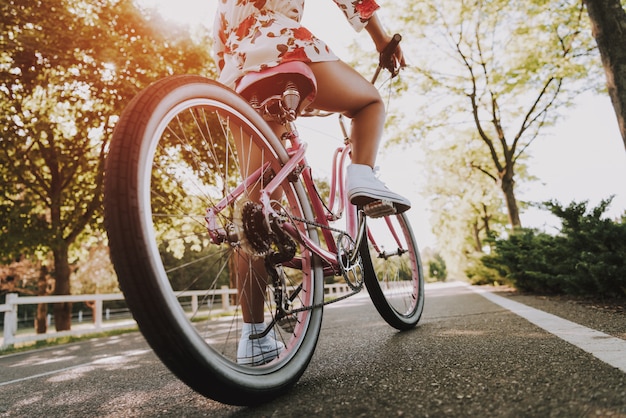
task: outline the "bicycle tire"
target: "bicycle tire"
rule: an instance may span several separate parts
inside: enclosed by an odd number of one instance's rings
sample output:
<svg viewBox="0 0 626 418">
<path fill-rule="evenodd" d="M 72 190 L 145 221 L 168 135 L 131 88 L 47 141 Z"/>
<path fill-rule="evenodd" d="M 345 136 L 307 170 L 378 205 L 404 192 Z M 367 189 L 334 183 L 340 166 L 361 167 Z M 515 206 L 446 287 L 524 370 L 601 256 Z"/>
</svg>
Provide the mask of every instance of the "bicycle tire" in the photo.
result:
<svg viewBox="0 0 626 418">
<path fill-rule="evenodd" d="M 313 354 L 321 327 L 322 309 L 304 309 L 293 316 L 296 320 L 293 332 L 274 326 L 275 337 L 284 342 L 285 348 L 278 358 L 267 364 L 253 367 L 237 364 L 236 351 L 242 320 L 238 295 L 223 294 L 222 286 L 241 279 L 236 258 L 247 260 L 249 274 L 265 275 L 253 267 L 260 256 L 245 245 L 245 237 L 238 242 L 215 244 L 207 232 L 206 212 L 241 185 L 246 192 L 228 204 L 217 219 L 224 230 L 233 231 L 237 226 L 238 206 L 252 195 L 243 181 L 242 173 L 253 172 L 251 159 L 237 149 L 234 138 L 258 147 L 260 158 L 276 171 L 288 158 L 286 150 L 265 121 L 242 97 L 215 81 L 196 75 L 170 76 L 151 85 L 136 96 L 122 113 L 114 131 L 106 164 L 105 193 L 105 223 L 108 234 L 112 260 L 128 305 L 146 339 L 161 361 L 182 381 L 202 395 L 227 404 L 252 405 L 268 401 L 289 389 L 304 372 Z M 299 245 L 296 251 L 303 268 L 285 268 L 289 285 L 302 287 L 293 302 L 294 308 L 316 305 L 323 301 L 323 273 L 318 259 Z M 284 181 L 280 210 L 287 210 L 300 217 L 313 219 L 306 191 L 299 181 Z M 275 310 L 273 297 L 267 297 L 265 312 L 269 323 Z M 300 230 L 315 242 L 320 242 L 316 231 L 300 226 Z M 256 182 L 266 181 L 262 175 Z"/>
<path fill-rule="evenodd" d="M 360 249 L 364 270 L 364 281 L 372 302 L 383 319 L 390 325 L 399 330 L 406 330 L 415 327 L 421 318 L 424 306 L 424 279 L 421 259 L 411 226 L 406 214 L 402 214 L 379 218 L 367 218 L 368 239 L 362 239 Z"/>
</svg>

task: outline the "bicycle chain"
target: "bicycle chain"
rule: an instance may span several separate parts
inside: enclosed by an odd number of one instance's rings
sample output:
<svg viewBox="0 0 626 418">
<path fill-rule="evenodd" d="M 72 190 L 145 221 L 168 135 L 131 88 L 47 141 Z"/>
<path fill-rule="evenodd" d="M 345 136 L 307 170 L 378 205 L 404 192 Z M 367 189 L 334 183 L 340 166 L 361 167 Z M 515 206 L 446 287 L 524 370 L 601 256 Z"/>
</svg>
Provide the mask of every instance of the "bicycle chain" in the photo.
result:
<svg viewBox="0 0 626 418">
<path fill-rule="evenodd" d="M 341 301 L 355 295 L 361 291 L 362 287 L 357 290 L 354 290 L 350 293 L 336 298 L 331 300 L 322 302 L 312 305 L 294 309 L 290 310 L 288 313 L 293 314 L 306 311 L 310 311 L 314 309 L 320 308 L 327 305 Z"/>
<path fill-rule="evenodd" d="M 313 305 L 294 309 L 289 312 L 291 313 L 296 313 L 301 312 L 308 311 L 341 301 L 355 295 L 361 291 L 363 286 L 363 282 L 359 287 L 355 288 L 348 283 L 348 284 L 353 291 L 347 294 L 328 301 L 324 301 Z M 322 224 L 315 221 L 312 221 L 289 214 L 284 214 L 288 219 L 300 222 L 309 225 L 341 234 L 346 234 L 345 231 Z M 309 248 L 309 250 L 313 250 Z"/>
<path fill-rule="evenodd" d="M 309 225 L 328 230 L 342 234 L 346 234 L 346 231 L 345 231 L 322 224 L 315 221 L 311 221 L 306 219 L 295 216 L 290 214 L 287 214 L 283 216 L 285 216 L 292 220 L 295 220 Z"/>
</svg>

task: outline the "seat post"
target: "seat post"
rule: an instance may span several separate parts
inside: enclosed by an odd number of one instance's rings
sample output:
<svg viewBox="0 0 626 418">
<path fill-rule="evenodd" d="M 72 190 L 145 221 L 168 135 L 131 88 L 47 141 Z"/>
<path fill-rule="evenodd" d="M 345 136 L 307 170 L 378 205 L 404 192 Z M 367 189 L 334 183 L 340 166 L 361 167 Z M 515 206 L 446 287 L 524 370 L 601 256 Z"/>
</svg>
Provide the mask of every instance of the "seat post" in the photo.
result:
<svg viewBox="0 0 626 418">
<path fill-rule="evenodd" d="M 297 117 L 297 110 L 300 103 L 300 94 L 295 83 L 289 81 L 286 85 L 285 89 L 282 95 L 282 103 L 283 107 L 286 111 L 286 118 L 288 122 L 293 122 Z"/>
<path fill-rule="evenodd" d="M 268 97 L 277 97 L 283 109 L 294 109 L 294 101 L 298 100 L 295 105 L 295 111 L 296 115 L 314 101 L 317 90 L 317 84 L 313 72 L 306 63 L 298 61 L 292 61 L 257 72 L 251 72 L 243 76 L 236 84 L 236 91 L 250 102 L 253 96 L 257 96 L 257 105 L 261 107 Z M 293 119 L 293 114 L 288 117 Z"/>
</svg>

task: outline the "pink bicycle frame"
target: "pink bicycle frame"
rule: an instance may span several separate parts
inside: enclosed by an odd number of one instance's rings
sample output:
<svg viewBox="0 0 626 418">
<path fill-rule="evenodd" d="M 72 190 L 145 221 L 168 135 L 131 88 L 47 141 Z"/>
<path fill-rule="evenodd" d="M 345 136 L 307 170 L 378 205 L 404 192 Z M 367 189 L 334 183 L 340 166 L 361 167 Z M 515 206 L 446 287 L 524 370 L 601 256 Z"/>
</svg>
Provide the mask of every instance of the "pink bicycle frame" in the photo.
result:
<svg viewBox="0 0 626 418">
<path fill-rule="evenodd" d="M 285 134 L 284 141 L 289 144 L 287 151 L 290 158 L 273 176 L 271 180 L 260 192 L 260 201 L 263 206 L 266 217 L 278 216 L 271 204 L 271 195 L 294 173 L 300 171 L 301 179 L 310 199 L 316 223 L 322 227 L 321 232 L 326 248 L 316 242 L 301 232 L 295 224 L 288 222 L 282 223 L 282 229 L 306 248 L 319 256 L 324 262 L 325 275 L 340 274 L 341 270 L 337 257 L 338 249 L 329 222 L 339 220 L 345 210 L 346 231 L 357 247 L 364 236 L 364 223 L 361 219 L 356 207 L 348 202 L 344 187 L 344 168 L 350 159 L 350 144 L 338 147 L 334 153 L 328 210 L 318 196 L 311 171 L 305 156 L 306 144 L 301 141 L 293 124 L 291 131 Z M 245 193 L 246 189 L 256 183 L 271 166 L 268 161 L 264 166 L 256 170 L 228 195 L 214 206 L 207 209 L 205 218 L 211 240 L 218 245 L 228 240 L 228 232 L 219 226 L 218 217 L 221 212 Z M 289 267 L 302 268 L 302 260 L 297 257 L 284 264 Z M 387 219 L 387 224 L 400 247 L 400 240 L 391 222 Z M 378 250 L 374 237 L 368 232 L 368 237 L 373 246 Z M 358 256 L 356 251 L 354 257 Z"/>
<path fill-rule="evenodd" d="M 301 174 L 302 181 L 311 199 L 311 203 L 316 223 L 325 227 L 329 226 L 329 221 L 339 220 L 344 209 L 346 209 L 346 228 L 349 235 L 354 238 L 358 233 L 359 225 L 356 207 L 348 203 L 344 190 L 343 167 L 350 153 L 349 145 L 337 148 L 334 154 L 330 196 L 327 211 L 317 193 L 311 172 L 311 168 L 306 161 L 304 154 L 307 145 L 301 141 L 295 129 L 287 134 L 290 146 L 287 150 L 291 158 L 281 171 L 287 170 L 286 174 L 280 177 L 284 179 L 293 171 L 291 167 L 304 167 Z M 337 258 L 337 246 L 330 228 L 321 228 L 321 232 L 327 248 L 324 248 L 305 235 L 301 234 L 293 224 L 286 223 L 282 226 L 287 233 L 321 258 L 335 275 L 340 271 Z M 263 190 L 262 195 L 269 196 L 275 190 L 271 184 Z M 331 211 L 337 206 L 337 216 Z M 270 206 L 266 204 L 266 209 Z"/>
</svg>

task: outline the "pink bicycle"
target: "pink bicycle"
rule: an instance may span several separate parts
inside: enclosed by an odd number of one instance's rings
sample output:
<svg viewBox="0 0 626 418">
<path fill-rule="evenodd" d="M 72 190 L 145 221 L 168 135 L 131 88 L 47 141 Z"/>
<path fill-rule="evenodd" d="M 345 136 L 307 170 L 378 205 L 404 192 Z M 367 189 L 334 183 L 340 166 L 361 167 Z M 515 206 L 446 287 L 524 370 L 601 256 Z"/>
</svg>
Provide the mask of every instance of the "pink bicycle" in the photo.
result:
<svg viewBox="0 0 626 418">
<path fill-rule="evenodd" d="M 181 380 L 201 394 L 224 403 L 249 405 L 268 401 L 293 385 L 305 370 L 313 354 L 320 331 L 324 306 L 358 293 L 365 286 L 378 312 L 391 326 L 403 331 L 417 325 L 424 306 L 424 282 L 419 252 L 406 214 L 391 214 L 388 207 L 375 204 L 361 209 L 349 204 L 343 192 L 344 169 L 351 155 L 348 142 L 335 151 L 330 189 L 322 196 L 305 157 L 306 146 L 296 131 L 294 121 L 309 104 L 316 87 L 307 66 L 296 61 L 241 80 L 239 94 L 214 81 L 195 75 L 173 76 L 154 83 L 132 100 L 121 116 L 112 139 L 106 167 L 105 216 L 112 257 L 126 301 L 147 341 L 166 366 Z M 265 307 L 267 330 L 286 346 L 279 356 L 267 364 L 252 366 L 237 365 L 236 354 L 243 321 L 237 289 L 242 260 L 249 263 L 249 271 L 269 282 Z M 339 297 L 324 298 L 324 281 L 345 281 L 351 292 Z M 288 132 L 278 139 L 265 120 L 281 120 Z M 380 55 L 381 65 L 389 62 L 395 43 Z M 258 260 L 263 260 L 264 268 L 258 269 Z"/>
</svg>

